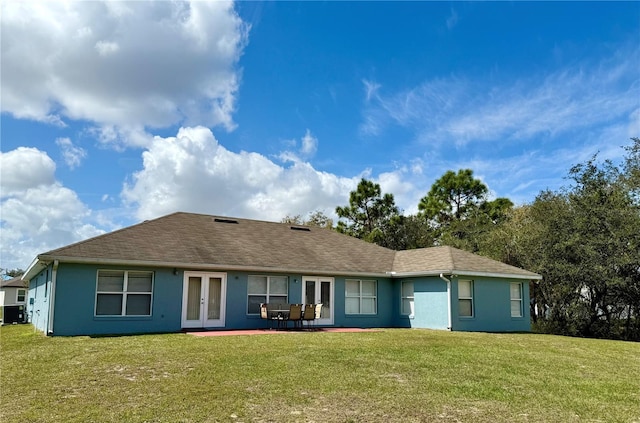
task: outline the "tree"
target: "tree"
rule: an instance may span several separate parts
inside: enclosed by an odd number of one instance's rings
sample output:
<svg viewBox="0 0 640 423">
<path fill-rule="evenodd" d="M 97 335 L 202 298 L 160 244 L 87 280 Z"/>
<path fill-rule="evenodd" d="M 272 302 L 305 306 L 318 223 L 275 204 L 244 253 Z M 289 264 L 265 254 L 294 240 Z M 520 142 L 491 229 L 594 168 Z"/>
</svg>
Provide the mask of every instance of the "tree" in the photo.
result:
<svg viewBox="0 0 640 423">
<path fill-rule="evenodd" d="M 570 186 L 557 192 L 547 191 L 540 193 L 532 204 L 517 208 L 481 242 L 481 249 L 492 257 L 543 274 L 543 280 L 532 286 L 533 304 L 537 306 L 532 314 L 540 329 L 547 332 L 577 336 L 616 338 L 640 340 L 640 205 L 632 193 L 627 166 L 620 169 L 608 161 L 598 162 L 595 156 L 590 161 L 572 167 L 569 172 Z"/>
<path fill-rule="evenodd" d="M 303 219 L 301 215 L 296 215 L 292 216 L 288 215 L 281 219 L 281 223 L 284 223 L 296 225 L 312 226 L 324 228 L 333 228 L 333 220 L 327 216 L 321 210 L 317 210 L 311 213 L 310 213 L 307 219 Z"/>
<path fill-rule="evenodd" d="M 420 200 L 418 207 L 422 215 L 428 219 L 432 220 L 441 225 L 445 225 L 454 220 L 460 221 L 465 218 L 484 201 L 488 190 L 487 186 L 477 179 L 473 179 L 473 171 L 469 169 L 460 169 L 457 174 L 450 170 L 433 184 L 428 194 Z"/>
<path fill-rule="evenodd" d="M 3 269 L 6 276 L 12 278 L 22 276 L 25 272 L 24 270 L 20 268 L 15 268 L 17 269 Z"/>
<path fill-rule="evenodd" d="M 381 186 L 363 178 L 359 183 L 355 191 L 351 191 L 349 199 L 349 205 L 344 207 L 338 206 L 335 213 L 342 219 L 337 222 L 337 231 L 386 247 L 390 244 L 392 229 L 401 223 L 402 219 L 398 209 L 395 204 L 393 194 L 381 194 Z"/>
<path fill-rule="evenodd" d="M 513 206 L 512 202 L 506 198 L 498 198 L 492 201 L 487 200 L 488 187 L 481 181 L 473 177 L 473 171 L 469 169 L 463 169 L 455 173 L 449 170 L 433 184 L 428 194 L 422 198 L 418 206 L 421 216 L 429 222 L 433 229 L 435 242 L 441 245 L 449 245 L 476 253 L 480 251 L 479 241 L 485 233 L 504 220 Z"/>
</svg>

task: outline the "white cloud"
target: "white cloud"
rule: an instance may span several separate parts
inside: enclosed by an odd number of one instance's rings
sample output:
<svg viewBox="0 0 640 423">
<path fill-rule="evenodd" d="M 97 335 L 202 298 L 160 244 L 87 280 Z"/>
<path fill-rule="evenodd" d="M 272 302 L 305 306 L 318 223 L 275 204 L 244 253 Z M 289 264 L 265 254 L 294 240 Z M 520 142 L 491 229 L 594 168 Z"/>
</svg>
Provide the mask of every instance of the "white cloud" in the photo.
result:
<svg viewBox="0 0 640 423">
<path fill-rule="evenodd" d="M 447 18 L 446 23 L 446 25 L 449 30 L 453 29 L 456 25 L 458 21 L 459 18 L 457 13 L 452 7 L 451 11 L 451 15 Z"/>
<path fill-rule="evenodd" d="M 302 162 L 311 159 L 315 154 L 317 152 L 318 142 L 317 138 L 312 135 L 311 131 L 307 128 L 305 135 L 300 140 L 299 149 L 297 140 L 290 140 L 284 141 L 288 148 L 298 149 L 297 151 L 287 150 L 279 154 L 280 159 L 285 162 Z"/>
<path fill-rule="evenodd" d="M 65 162 L 69 168 L 73 169 L 79 166 L 84 158 L 86 157 L 87 153 L 83 148 L 74 145 L 69 138 L 56 138 L 56 143 L 61 149 L 62 154 Z"/>
<path fill-rule="evenodd" d="M 56 168 L 54 161 L 44 153 L 35 148 L 21 147 L 5 153 L 0 152 L 0 184 L 2 197 L 14 195 L 30 188 L 36 188 L 45 185 L 52 185 L 55 181 L 54 175 Z"/>
<path fill-rule="evenodd" d="M 55 165 L 46 153 L 33 148 L 21 148 L 0 155 L 2 169 L 1 226 L 2 240 L 0 248 L 1 268 L 26 268 L 37 254 L 105 232 L 91 223 L 91 211 L 81 202 L 75 192 L 63 186 L 54 179 Z"/>
<path fill-rule="evenodd" d="M 349 193 L 357 184 L 359 178 L 345 178 L 317 170 L 307 163 L 296 161 L 289 167 L 284 167 L 257 153 L 232 152 L 220 145 L 209 129 L 202 127 L 180 128 L 176 137 L 163 138 L 155 137 L 148 150 L 143 153 L 143 166 L 123 188 L 122 197 L 125 203 L 137 209 L 138 219 L 148 219 L 176 211 L 185 211 L 264 219 L 278 221 L 287 215 L 305 214 L 315 210 L 322 210 L 331 215 L 337 205 L 346 204 Z"/>
<path fill-rule="evenodd" d="M 167 127 L 176 124 L 220 125 L 230 131 L 236 126 L 232 118 L 239 81 L 237 63 L 247 41 L 248 29 L 234 10 L 233 2 L 204 1 L 186 2 L 105 2 L 101 1 L 41 2 L 2 2 L 2 111 L 18 117 L 61 124 L 65 120 L 86 120 L 115 132 L 144 132 L 145 128 Z M 135 145 L 150 141 L 148 136 L 133 141 Z M 118 139 L 127 143 L 127 135 Z"/>
<path fill-rule="evenodd" d="M 411 129 L 420 142 L 438 145 L 454 144 L 461 146 L 474 142 L 493 141 L 497 140 L 515 142 L 527 141 L 535 137 L 552 138 L 586 128 L 605 127 L 611 124 L 617 125 L 620 120 L 635 121 L 633 113 L 638 107 L 638 95 L 640 91 L 640 79 L 635 65 L 640 59 L 640 49 L 623 47 L 609 58 L 598 63 L 583 63 L 543 75 L 539 74 L 516 80 L 494 78 L 496 82 L 490 83 L 466 77 L 454 76 L 426 81 L 420 85 L 386 96 L 378 94 L 364 110 L 360 133 L 367 135 L 379 135 L 387 126 L 396 125 Z"/>
</svg>

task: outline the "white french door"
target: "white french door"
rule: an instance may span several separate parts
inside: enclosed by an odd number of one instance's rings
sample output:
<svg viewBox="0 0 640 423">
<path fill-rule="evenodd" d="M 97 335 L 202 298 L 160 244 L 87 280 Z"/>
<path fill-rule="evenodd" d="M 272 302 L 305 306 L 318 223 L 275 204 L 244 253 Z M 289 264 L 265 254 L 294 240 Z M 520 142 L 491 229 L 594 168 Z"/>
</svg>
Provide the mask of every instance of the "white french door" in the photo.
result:
<svg viewBox="0 0 640 423">
<path fill-rule="evenodd" d="M 183 284 L 182 327 L 187 328 L 224 327 L 225 323 L 226 285 L 226 273 L 196 272 L 185 272 Z"/>
<path fill-rule="evenodd" d="M 334 279 L 326 277 L 303 277 L 302 297 L 305 304 L 314 304 L 323 303 L 321 317 L 313 323 L 320 325 L 334 325 Z"/>
</svg>

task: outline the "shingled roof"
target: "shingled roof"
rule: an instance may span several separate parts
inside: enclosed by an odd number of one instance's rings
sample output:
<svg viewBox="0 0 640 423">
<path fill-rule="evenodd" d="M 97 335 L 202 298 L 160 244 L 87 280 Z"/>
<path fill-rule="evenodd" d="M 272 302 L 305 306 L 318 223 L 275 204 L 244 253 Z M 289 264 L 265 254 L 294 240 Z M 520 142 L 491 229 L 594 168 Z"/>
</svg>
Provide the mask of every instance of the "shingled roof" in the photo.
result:
<svg viewBox="0 0 640 423">
<path fill-rule="evenodd" d="M 485 257 L 448 246 L 435 247 L 401 251 L 396 252 L 393 268 L 394 273 L 405 275 L 416 274 L 439 274 L 474 275 L 478 276 L 485 275 L 496 275 L 532 279 L 542 279 L 538 274 Z"/>
<path fill-rule="evenodd" d="M 45 262 L 56 260 L 61 262 L 141 265 L 201 269 L 281 271 L 302 273 L 357 275 L 430 274 L 475 271 L 481 273 L 503 273 L 522 278 L 540 278 L 536 274 L 450 247 L 439 247 L 397 252 L 328 229 L 262 221 L 178 212 L 47 252 L 38 256 L 36 261 Z M 28 277 L 35 270 L 32 264 Z"/>
</svg>

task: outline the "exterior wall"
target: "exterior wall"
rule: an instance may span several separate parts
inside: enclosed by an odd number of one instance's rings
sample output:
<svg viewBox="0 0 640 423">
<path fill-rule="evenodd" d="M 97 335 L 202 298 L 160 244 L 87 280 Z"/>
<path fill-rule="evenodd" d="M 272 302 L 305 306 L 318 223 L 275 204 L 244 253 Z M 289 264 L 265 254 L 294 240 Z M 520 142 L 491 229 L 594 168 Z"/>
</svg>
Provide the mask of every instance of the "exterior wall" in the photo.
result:
<svg viewBox="0 0 640 423">
<path fill-rule="evenodd" d="M 103 266 L 60 263 L 57 271 L 53 335 L 93 335 L 176 332 L 181 330 L 183 283 L 184 270 L 178 270 L 175 275 L 173 269 L 157 269 L 123 266 Z M 117 316 L 95 316 L 96 287 L 97 273 L 99 269 L 154 271 L 152 316 L 137 317 Z M 249 275 L 277 276 L 288 276 L 288 303 L 302 303 L 302 275 L 288 274 L 271 274 L 260 272 L 226 272 L 227 278 L 225 328 L 215 329 L 245 329 L 268 328 L 271 322 L 261 319 L 259 315 L 249 315 L 247 311 L 248 305 L 248 295 L 247 288 Z M 334 327 L 393 327 L 394 305 L 393 282 L 389 279 L 377 279 L 377 313 L 373 315 L 348 315 L 344 313 L 345 299 L 345 277 L 334 277 Z M 48 323 L 46 319 L 48 315 L 47 302 L 49 294 L 45 300 L 43 283 L 46 276 L 44 272 L 31 281 L 32 288 L 29 296 L 35 298 L 33 309 L 33 322 L 39 330 L 46 332 Z"/>
<path fill-rule="evenodd" d="M 40 331 L 47 333 L 49 321 L 49 303 L 51 295 L 51 283 L 52 267 L 49 266 L 29 281 L 28 300 L 27 306 L 28 320 Z"/>
<path fill-rule="evenodd" d="M 335 277 L 335 296 L 334 305 L 335 309 L 334 322 L 334 327 L 353 327 L 364 328 L 387 327 L 393 327 L 394 323 L 394 318 L 397 306 L 395 299 L 394 284 L 392 280 L 387 278 L 347 277 Z M 374 315 L 361 314 L 363 315 L 346 314 L 345 309 L 345 301 L 346 297 L 345 292 L 347 279 L 377 280 L 377 313 Z"/>
<path fill-rule="evenodd" d="M 174 275 L 172 269 L 158 269 L 124 266 L 106 266 L 84 265 L 61 263 L 58 268 L 56 282 L 55 309 L 53 335 L 97 335 L 165 332 L 175 332 L 181 330 L 182 280 L 182 274 Z M 97 271 L 100 269 L 153 271 L 154 273 L 151 316 L 95 316 L 95 310 L 97 279 Z"/>
<path fill-rule="evenodd" d="M 506 332 L 530 332 L 529 287 L 528 281 L 493 278 L 471 278 L 461 277 L 453 279 L 451 285 L 452 311 L 452 330 L 461 331 Z M 458 280 L 473 280 L 473 317 L 460 317 L 458 309 Z M 523 317 L 511 317 L 510 300 L 510 282 L 521 283 L 523 288 Z"/>
<path fill-rule="evenodd" d="M 53 335 L 93 335 L 176 332 L 181 330 L 182 304 L 184 269 L 150 268 L 123 266 L 106 266 L 60 263 L 57 269 Z M 377 313 L 370 315 L 350 315 L 345 313 L 345 283 L 348 278 L 341 276 L 334 276 L 334 327 L 406 327 L 440 329 L 448 329 L 447 283 L 438 277 L 405 278 L 414 283 L 414 316 L 401 316 L 401 281 L 387 278 L 358 278 L 377 281 Z M 473 289 L 474 316 L 469 318 L 458 316 L 458 278 L 451 278 L 451 302 L 452 330 L 471 331 L 530 331 L 529 298 L 529 284 L 523 280 L 523 317 L 511 318 L 510 304 L 510 280 L 503 279 L 475 278 Z M 154 271 L 151 316 L 95 316 L 96 287 L 98 269 Z M 293 274 L 226 271 L 227 279 L 225 327 L 215 329 L 244 329 L 267 328 L 271 322 L 261 319 L 258 314 L 248 315 L 248 275 L 279 276 L 288 276 L 288 303 L 302 303 L 302 275 Z M 50 328 L 48 320 L 51 291 L 52 268 L 48 267 L 30 281 L 27 309 L 30 320 L 38 330 L 47 333 Z"/>
<path fill-rule="evenodd" d="M 449 325 L 448 318 L 448 304 L 447 283 L 438 277 L 422 277 L 420 278 L 405 278 L 396 282 L 395 293 L 395 301 L 397 305 L 395 312 L 397 316 L 395 320 L 394 326 L 401 327 L 423 328 L 447 330 Z M 414 312 L 413 316 L 401 315 L 401 288 L 402 282 L 413 282 L 414 290 Z"/>
<path fill-rule="evenodd" d="M 19 302 L 17 300 L 18 289 L 25 289 L 25 291 L 29 290 L 25 288 L 9 287 L 5 287 L 0 290 L 0 306 L 23 305 L 27 303 L 26 296 L 25 297 L 25 301 Z"/>
</svg>

